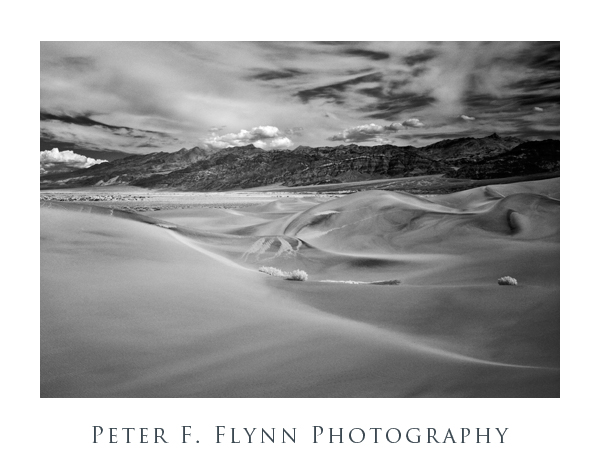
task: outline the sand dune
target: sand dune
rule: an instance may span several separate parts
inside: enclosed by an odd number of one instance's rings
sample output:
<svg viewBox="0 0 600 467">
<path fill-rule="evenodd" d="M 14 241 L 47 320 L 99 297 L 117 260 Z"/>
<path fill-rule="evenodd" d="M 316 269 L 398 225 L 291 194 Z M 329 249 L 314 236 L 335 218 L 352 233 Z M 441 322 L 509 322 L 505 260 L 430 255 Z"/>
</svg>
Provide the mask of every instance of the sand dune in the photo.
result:
<svg viewBox="0 0 600 467">
<path fill-rule="evenodd" d="M 84 205 L 46 202 L 41 206 L 41 395 L 47 397 L 557 397 L 559 393 L 559 179 L 488 187 L 426 198 L 399 193 L 368 191 L 333 199 L 291 198 L 241 209 L 182 209 L 152 213 L 152 217 Z M 306 282 L 287 281 L 257 272 L 261 266 L 308 272 Z M 499 287 L 496 279 L 507 274 L 518 279 L 517 287 Z M 367 282 L 394 281 L 393 285 L 372 285 Z"/>
</svg>

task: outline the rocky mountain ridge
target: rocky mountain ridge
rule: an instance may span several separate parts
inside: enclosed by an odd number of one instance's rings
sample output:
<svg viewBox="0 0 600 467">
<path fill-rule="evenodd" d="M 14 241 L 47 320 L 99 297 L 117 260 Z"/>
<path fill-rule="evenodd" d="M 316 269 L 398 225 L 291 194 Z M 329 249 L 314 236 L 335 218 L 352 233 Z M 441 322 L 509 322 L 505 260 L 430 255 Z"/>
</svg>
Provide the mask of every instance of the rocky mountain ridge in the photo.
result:
<svg viewBox="0 0 600 467">
<path fill-rule="evenodd" d="M 462 138 L 445 140 L 423 147 L 383 145 L 377 146 L 361 146 L 354 144 L 331 147 L 315 147 L 300 146 L 293 150 L 263 150 L 252 145 L 222 149 L 211 153 L 199 148 L 183 149 L 173 153 L 160 152 L 139 156 L 133 156 L 64 174 L 41 176 L 41 188 L 72 187 L 124 184 L 143 187 L 193 191 L 215 191 L 248 188 L 276 184 L 281 184 L 288 187 L 437 174 L 443 174 L 449 177 L 481 179 L 559 171 L 559 141 L 553 140 L 524 142 L 515 137 L 503 137 L 493 134 L 483 138 Z"/>
</svg>

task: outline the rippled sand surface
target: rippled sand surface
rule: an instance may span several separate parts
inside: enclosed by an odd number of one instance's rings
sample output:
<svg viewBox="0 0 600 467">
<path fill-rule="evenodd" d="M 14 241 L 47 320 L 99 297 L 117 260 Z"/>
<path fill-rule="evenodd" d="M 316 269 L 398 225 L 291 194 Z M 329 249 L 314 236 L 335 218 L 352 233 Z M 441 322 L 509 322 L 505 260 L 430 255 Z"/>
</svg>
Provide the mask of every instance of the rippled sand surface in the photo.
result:
<svg viewBox="0 0 600 467">
<path fill-rule="evenodd" d="M 293 197 L 236 209 L 190 208 L 138 214 L 92 205 L 43 201 L 41 205 L 41 396 L 46 397 L 559 397 L 559 208 L 559 179 L 480 188 L 427 198 L 382 191 L 366 191 L 333 199 Z M 260 267 L 307 271 L 308 281 L 291 281 L 259 272 Z M 518 286 L 499 286 L 496 279 L 508 275 L 518 280 Z"/>
</svg>

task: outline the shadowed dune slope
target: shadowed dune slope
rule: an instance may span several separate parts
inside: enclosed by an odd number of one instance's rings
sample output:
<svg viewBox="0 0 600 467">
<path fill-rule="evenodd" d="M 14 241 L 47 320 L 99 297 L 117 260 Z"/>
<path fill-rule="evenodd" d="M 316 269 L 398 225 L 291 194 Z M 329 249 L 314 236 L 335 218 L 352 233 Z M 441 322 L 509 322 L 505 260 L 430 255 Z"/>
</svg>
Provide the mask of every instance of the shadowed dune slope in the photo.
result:
<svg viewBox="0 0 600 467">
<path fill-rule="evenodd" d="M 41 213 L 41 395 L 47 397 L 557 397 L 559 393 L 559 221 L 558 180 L 499 186 L 425 199 L 407 194 L 375 191 L 357 193 L 330 201 L 282 199 L 264 206 L 232 210 L 203 209 L 160 211 L 148 216 L 67 203 L 42 203 Z M 257 272 L 261 266 L 307 271 L 308 281 L 289 281 Z M 496 279 L 507 274 L 516 278 L 519 286 L 499 286 Z M 392 285 L 368 285 L 374 281 L 392 281 Z"/>
</svg>

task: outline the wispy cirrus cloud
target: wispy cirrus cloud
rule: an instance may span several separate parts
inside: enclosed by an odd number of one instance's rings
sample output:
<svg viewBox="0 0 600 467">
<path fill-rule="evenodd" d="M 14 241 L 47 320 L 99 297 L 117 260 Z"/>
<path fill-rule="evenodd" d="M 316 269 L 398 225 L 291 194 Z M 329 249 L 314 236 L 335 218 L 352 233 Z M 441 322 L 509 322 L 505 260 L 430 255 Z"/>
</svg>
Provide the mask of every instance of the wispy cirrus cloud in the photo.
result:
<svg viewBox="0 0 600 467">
<path fill-rule="evenodd" d="M 427 50 L 417 51 L 407 55 L 403 58 L 403 62 L 407 65 L 411 67 L 416 65 L 420 65 L 430 61 L 439 55 L 438 51 L 431 49 Z"/>
<path fill-rule="evenodd" d="M 350 48 L 345 50 L 342 52 L 346 55 L 362 57 L 377 61 L 381 60 L 385 60 L 390 58 L 390 54 L 386 52 L 357 48 Z"/>
<path fill-rule="evenodd" d="M 306 89 L 298 92 L 296 94 L 304 104 L 314 99 L 325 99 L 340 104 L 344 103 L 345 99 L 344 95 L 346 91 L 353 87 L 355 87 L 364 83 L 375 83 L 380 81 L 382 76 L 379 72 L 367 74 L 350 79 L 329 84 L 310 89 Z"/>
<path fill-rule="evenodd" d="M 86 115 L 60 115 L 41 113 L 40 134 L 42 139 L 59 143 L 63 142 L 93 151 L 104 150 L 123 151 L 131 153 L 147 153 L 149 148 L 174 147 L 181 147 L 181 142 L 175 137 L 163 132 L 144 130 L 129 127 L 106 124 L 93 119 Z"/>
<path fill-rule="evenodd" d="M 267 81 L 287 79 L 296 77 L 305 74 L 303 71 L 297 69 L 291 68 L 285 68 L 281 69 L 272 69 L 274 70 L 267 69 L 261 70 L 249 76 L 249 79 Z"/>
</svg>

